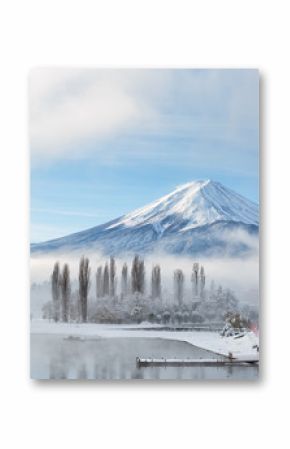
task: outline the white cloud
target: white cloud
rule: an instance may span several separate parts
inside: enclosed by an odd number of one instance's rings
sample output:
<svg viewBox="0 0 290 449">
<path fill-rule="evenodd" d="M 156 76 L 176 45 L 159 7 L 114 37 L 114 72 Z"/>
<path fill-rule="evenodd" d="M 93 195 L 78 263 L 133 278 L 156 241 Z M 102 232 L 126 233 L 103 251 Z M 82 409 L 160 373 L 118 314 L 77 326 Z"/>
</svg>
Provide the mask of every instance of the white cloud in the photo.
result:
<svg viewBox="0 0 290 449">
<path fill-rule="evenodd" d="M 87 151 L 103 151 L 103 157 L 110 159 L 110 154 L 103 150 L 104 146 L 98 144 L 102 139 L 113 138 L 115 143 L 109 152 L 119 151 L 119 138 L 127 134 L 136 136 L 134 155 L 155 157 L 159 141 L 169 137 L 184 138 L 188 136 L 191 142 L 197 142 L 204 149 L 209 147 L 212 154 L 217 142 L 226 148 L 227 156 L 231 155 L 228 147 L 233 148 L 237 144 L 247 148 L 257 141 L 251 136 L 258 131 L 258 79 L 257 72 L 242 70 L 194 70 L 86 69 L 39 68 L 32 71 L 30 75 L 29 91 L 30 99 L 30 132 L 33 160 L 82 156 Z M 191 151 L 201 161 L 209 159 L 198 151 Z M 146 135 L 153 137 L 155 144 L 149 139 L 146 144 Z M 144 138 L 145 144 L 141 145 Z"/>
<path fill-rule="evenodd" d="M 34 69 L 30 75 L 29 91 L 30 97 L 30 136 L 33 155 L 39 157 L 62 157 L 73 152 L 73 148 L 78 152 L 84 150 L 79 145 L 88 141 L 92 138 L 101 138 L 115 133 L 127 127 L 136 125 L 150 113 L 149 108 L 139 102 L 138 96 L 128 92 L 123 77 L 111 76 L 112 71 L 105 71 L 69 69 Z"/>
</svg>

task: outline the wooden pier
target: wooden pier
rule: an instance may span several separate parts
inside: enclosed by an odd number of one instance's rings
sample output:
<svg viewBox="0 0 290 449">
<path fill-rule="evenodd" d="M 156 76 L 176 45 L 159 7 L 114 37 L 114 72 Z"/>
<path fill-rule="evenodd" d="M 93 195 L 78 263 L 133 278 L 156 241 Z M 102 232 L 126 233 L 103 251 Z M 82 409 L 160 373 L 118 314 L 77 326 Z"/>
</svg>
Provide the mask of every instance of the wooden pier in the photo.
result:
<svg viewBox="0 0 290 449">
<path fill-rule="evenodd" d="M 247 360 L 242 360 L 231 358 L 212 358 L 206 359 L 202 358 L 198 359 L 184 358 L 186 359 L 172 358 L 144 358 L 136 357 L 136 364 L 138 368 L 144 367 L 159 366 L 164 366 L 162 367 L 171 366 L 177 366 L 181 367 L 188 366 L 249 366 L 258 364 L 258 359 L 256 360 L 251 359 Z"/>
</svg>

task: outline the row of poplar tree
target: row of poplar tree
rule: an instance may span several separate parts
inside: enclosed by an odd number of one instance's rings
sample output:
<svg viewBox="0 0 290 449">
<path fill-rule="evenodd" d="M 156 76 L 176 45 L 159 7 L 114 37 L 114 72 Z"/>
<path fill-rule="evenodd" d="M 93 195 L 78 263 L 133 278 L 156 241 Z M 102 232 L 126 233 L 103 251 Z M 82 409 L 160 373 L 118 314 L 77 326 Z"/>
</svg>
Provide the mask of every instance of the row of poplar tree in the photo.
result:
<svg viewBox="0 0 290 449">
<path fill-rule="evenodd" d="M 132 262 L 130 281 L 129 278 L 127 262 L 123 264 L 121 272 L 121 297 L 125 297 L 131 293 L 136 293 L 145 294 L 145 269 L 144 260 L 139 258 L 139 256 L 135 256 Z M 115 297 L 116 295 L 116 266 L 114 257 L 110 257 L 110 261 L 103 266 L 99 266 L 97 269 L 96 278 L 96 295 L 98 299 L 106 296 Z M 161 272 L 159 264 L 152 267 L 151 284 L 151 295 L 153 299 L 161 296 Z"/>
<path fill-rule="evenodd" d="M 54 266 L 51 281 L 53 305 L 53 317 L 54 321 L 59 321 L 68 322 L 71 291 L 70 272 L 68 264 L 64 264 L 62 271 L 57 261 Z M 121 272 L 121 299 L 131 294 L 145 295 L 145 265 L 143 260 L 137 255 L 133 258 L 130 276 L 129 276 L 127 263 L 123 264 Z M 110 257 L 109 264 L 107 261 L 104 266 L 98 266 L 96 274 L 96 299 L 108 297 L 115 298 L 117 288 L 116 265 L 114 257 Z M 86 322 L 88 317 L 88 296 L 90 285 L 91 271 L 88 258 L 84 257 L 80 258 L 78 281 L 79 279 L 78 298 L 79 314 L 82 322 Z M 203 265 L 200 268 L 198 263 L 194 263 L 191 278 L 193 299 L 200 298 L 204 298 L 205 284 L 205 273 Z M 152 267 L 151 278 L 151 299 L 161 298 L 162 291 L 161 284 L 161 270 L 159 264 Z M 174 271 L 174 297 L 178 304 L 182 306 L 184 295 L 184 275 L 182 270 L 178 269 Z"/>
</svg>

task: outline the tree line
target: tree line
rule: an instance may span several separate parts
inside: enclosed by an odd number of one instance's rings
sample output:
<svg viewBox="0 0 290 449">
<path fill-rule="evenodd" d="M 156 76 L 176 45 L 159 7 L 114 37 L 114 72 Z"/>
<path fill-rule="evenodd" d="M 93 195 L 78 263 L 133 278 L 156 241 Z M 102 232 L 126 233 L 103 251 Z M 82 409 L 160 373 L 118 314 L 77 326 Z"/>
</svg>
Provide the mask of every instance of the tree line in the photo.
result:
<svg viewBox="0 0 290 449">
<path fill-rule="evenodd" d="M 132 262 L 130 271 L 126 262 L 122 265 L 121 272 L 120 293 L 117 297 L 117 272 L 115 258 L 111 256 L 108 262 L 103 265 L 98 266 L 95 274 L 96 298 L 100 299 L 108 297 L 114 299 L 120 298 L 121 300 L 131 295 L 138 297 L 144 297 L 146 285 L 145 278 L 145 262 L 139 255 L 135 255 Z M 71 285 L 69 264 L 65 263 L 61 271 L 59 262 L 55 262 L 51 278 L 52 304 L 52 316 L 54 321 L 59 321 L 68 322 L 71 308 Z M 78 290 L 77 311 L 74 312 L 82 322 L 87 322 L 88 318 L 88 296 L 91 284 L 91 271 L 89 259 L 83 256 L 80 260 L 78 278 Z M 205 281 L 206 280 L 204 267 L 194 262 L 191 275 L 192 291 L 192 297 L 193 301 L 197 302 L 205 298 Z M 150 283 L 150 296 L 152 300 L 161 300 L 162 296 L 161 267 L 157 264 L 152 267 Z M 185 277 L 182 269 L 176 269 L 173 274 L 174 300 L 181 307 L 184 300 L 184 289 Z"/>
</svg>

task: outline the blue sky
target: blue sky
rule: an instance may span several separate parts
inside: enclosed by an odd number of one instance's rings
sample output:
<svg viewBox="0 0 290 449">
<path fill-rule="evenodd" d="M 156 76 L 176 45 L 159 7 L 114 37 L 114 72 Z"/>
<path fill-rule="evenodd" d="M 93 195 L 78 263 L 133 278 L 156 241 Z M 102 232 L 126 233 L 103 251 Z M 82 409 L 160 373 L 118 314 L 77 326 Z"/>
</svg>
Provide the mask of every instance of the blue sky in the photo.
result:
<svg viewBox="0 0 290 449">
<path fill-rule="evenodd" d="M 259 77 L 257 70 L 147 70 L 113 70 L 42 68 L 31 71 L 29 79 L 31 163 L 31 241 L 36 242 L 64 235 L 102 223 L 149 202 L 173 190 L 175 186 L 196 179 L 211 179 L 219 181 L 253 201 L 258 202 Z"/>
</svg>

